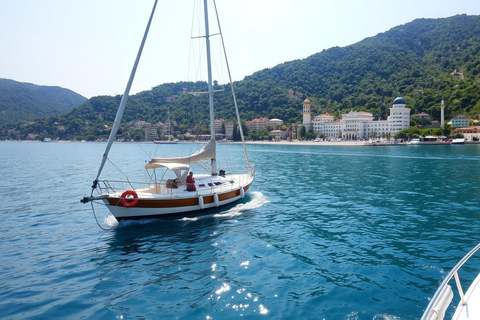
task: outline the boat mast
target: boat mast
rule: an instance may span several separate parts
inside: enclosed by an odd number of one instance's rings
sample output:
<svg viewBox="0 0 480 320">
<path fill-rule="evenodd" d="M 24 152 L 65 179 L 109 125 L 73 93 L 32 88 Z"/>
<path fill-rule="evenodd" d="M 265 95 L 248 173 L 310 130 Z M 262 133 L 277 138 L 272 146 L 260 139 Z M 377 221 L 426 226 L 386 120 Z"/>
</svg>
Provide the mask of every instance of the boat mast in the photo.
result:
<svg viewBox="0 0 480 320">
<path fill-rule="evenodd" d="M 149 20 L 140 46 L 128 82 L 120 103 L 114 122 L 113 126 L 108 139 L 107 146 L 103 155 L 102 161 L 99 170 L 95 179 L 92 186 L 92 192 L 96 188 L 98 184 L 98 180 L 108 157 L 108 154 L 115 138 L 117 132 L 122 119 L 126 104 L 128 99 L 129 93 L 136 71 L 143 49 L 154 14 L 155 10 L 158 0 L 155 0 Z"/>
<path fill-rule="evenodd" d="M 214 118 L 213 95 L 213 86 L 211 66 L 210 42 L 210 38 L 208 16 L 207 0 L 204 0 L 205 29 L 206 47 L 207 59 L 208 81 L 209 104 L 210 114 L 210 122 L 211 140 L 215 140 L 215 122 Z M 212 171 L 212 175 L 217 175 L 216 164 L 216 159 L 212 157 L 211 161 Z"/>
</svg>

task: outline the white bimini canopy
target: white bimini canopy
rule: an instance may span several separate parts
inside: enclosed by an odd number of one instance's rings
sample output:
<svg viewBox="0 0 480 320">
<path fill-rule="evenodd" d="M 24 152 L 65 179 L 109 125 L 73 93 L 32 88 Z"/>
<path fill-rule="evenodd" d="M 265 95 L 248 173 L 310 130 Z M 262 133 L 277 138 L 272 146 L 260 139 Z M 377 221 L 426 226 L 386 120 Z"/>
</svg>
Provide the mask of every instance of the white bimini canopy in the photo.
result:
<svg viewBox="0 0 480 320">
<path fill-rule="evenodd" d="M 166 168 L 173 171 L 180 170 L 188 170 L 189 168 L 189 166 L 185 164 L 177 163 L 168 163 L 157 162 L 153 163 L 148 163 L 145 167 L 145 169 L 153 169 L 161 167 L 165 167 Z"/>
<path fill-rule="evenodd" d="M 205 145 L 197 151 L 191 155 L 184 157 L 162 158 L 152 158 L 149 163 L 144 167 L 147 169 L 154 168 L 162 166 L 167 167 L 166 163 L 167 164 L 182 165 L 187 165 L 187 169 L 190 164 L 198 162 L 209 159 L 215 159 L 216 151 L 216 142 L 212 139 Z"/>
</svg>

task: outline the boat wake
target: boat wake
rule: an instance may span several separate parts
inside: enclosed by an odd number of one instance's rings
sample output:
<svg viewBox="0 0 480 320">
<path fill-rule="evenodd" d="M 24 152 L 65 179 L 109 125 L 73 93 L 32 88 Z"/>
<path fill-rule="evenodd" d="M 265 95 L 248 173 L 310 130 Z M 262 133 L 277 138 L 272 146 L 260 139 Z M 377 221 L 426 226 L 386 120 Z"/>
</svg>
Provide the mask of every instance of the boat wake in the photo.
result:
<svg viewBox="0 0 480 320">
<path fill-rule="evenodd" d="M 214 217 L 233 217 L 241 215 L 243 212 L 259 208 L 266 204 L 270 202 L 261 192 L 252 192 L 250 195 L 252 199 L 246 203 L 240 203 L 228 210 L 222 213 L 214 214 Z"/>
<path fill-rule="evenodd" d="M 113 228 L 117 227 L 119 223 L 118 222 L 112 214 L 110 213 L 104 218 L 104 222 L 108 227 Z"/>
<path fill-rule="evenodd" d="M 207 217 L 222 218 L 235 217 L 240 216 L 243 212 L 259 208 L 270 202 L 261 192 L 252 192 L 247 196 L 252 199 L 245 203 L 240 203 L 231 208 L 230 209 L 220 213 L 216 213 L 212 215 L 206 215 L 194 217 L 184 217 L 178 220 L 180 221 L 189 221 L 187 222 L 197 221 L 200 219 L 209 218 Z"/>
</svg>

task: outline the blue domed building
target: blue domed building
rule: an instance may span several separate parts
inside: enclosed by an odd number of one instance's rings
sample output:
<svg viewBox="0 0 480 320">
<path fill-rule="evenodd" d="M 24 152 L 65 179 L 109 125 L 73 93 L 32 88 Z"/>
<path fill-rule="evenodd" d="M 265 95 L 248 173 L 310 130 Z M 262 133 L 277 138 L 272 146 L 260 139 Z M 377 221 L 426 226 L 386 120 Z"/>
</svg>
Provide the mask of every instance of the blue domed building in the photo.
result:
<svg viewBox="0 0 480 320">
<path fill-rule="evenodd" d="M 398 132 L 407 128 L 410 126 L 410 108 L 406 108 L 406 100 L 402 97 L 398 97 L 394 99 L 392 108 L 390 108 L 390 115 L 387 120 L 390 124 L 390 131 L 393 136 Z"/>
</svg>

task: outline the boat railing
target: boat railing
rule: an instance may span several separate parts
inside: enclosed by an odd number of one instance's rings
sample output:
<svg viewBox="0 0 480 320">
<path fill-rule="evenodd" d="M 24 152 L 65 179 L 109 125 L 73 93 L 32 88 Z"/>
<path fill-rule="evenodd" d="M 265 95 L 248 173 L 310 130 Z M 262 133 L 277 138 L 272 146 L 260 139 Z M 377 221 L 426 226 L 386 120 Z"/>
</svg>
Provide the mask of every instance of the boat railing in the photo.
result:
<svg viewBox="0 0 480 320">
<path fill-rule="evenodd" d="M 99 191 L 102 194 L 109 193 L 113 193 L 128 189 L 130 189 L 135 190 L 143 188 L 148 187 L 153 184 L 152 183 L 140 182 L 136 182 L 128 180 L 101 180 L 99 184 L 98 183 Z"/>
<path fill-rule="evenodd" d="M 137 182 L 126 179 L 116 180 L 110 179 L 108 180 L 100 180 L 98 186 L 98 190 L 100 194 L 109 194 L 123 191 L 128 189 L 137 190 L 141 190 L 154 193 L 174 193 L 174 190 L 183 186 L 179 181 L 175 181 L 175 185 L 168 184 L 177 179 L 168 179 L 155 183 L 154 181 L 146 182 L 148 181 Z M 196 178 L 197 187 L 214 189 L 220 186 L 218 180 L 214 179 L 214 176 L 204 176 Z M 228 186 L 232 189 L 238 188 L 238 186 L 246 184 L 245 180 L 251 179 L 254 174 L 253 170 L 249 172 L 250 176 L 238 175 L 234 175 Z M 222 183 L 223 188 L 228 185 Z"/>
<path fill-rule="evenodd" d="M 463 257 L 447 275 L 435 293 L 424 313 L 421 320 L 440 320 L 444 318 L 446 310 L 450 305 L 453 299 L 453 293 L 450 285 L 449 284 L 454 277 L 456 286 L 460 299 L 460 304 L 465 305 L 467 304 L 465 296 L 458 272 L 462 267 L 480 248 L 480 243 Z"/>
</svg>

